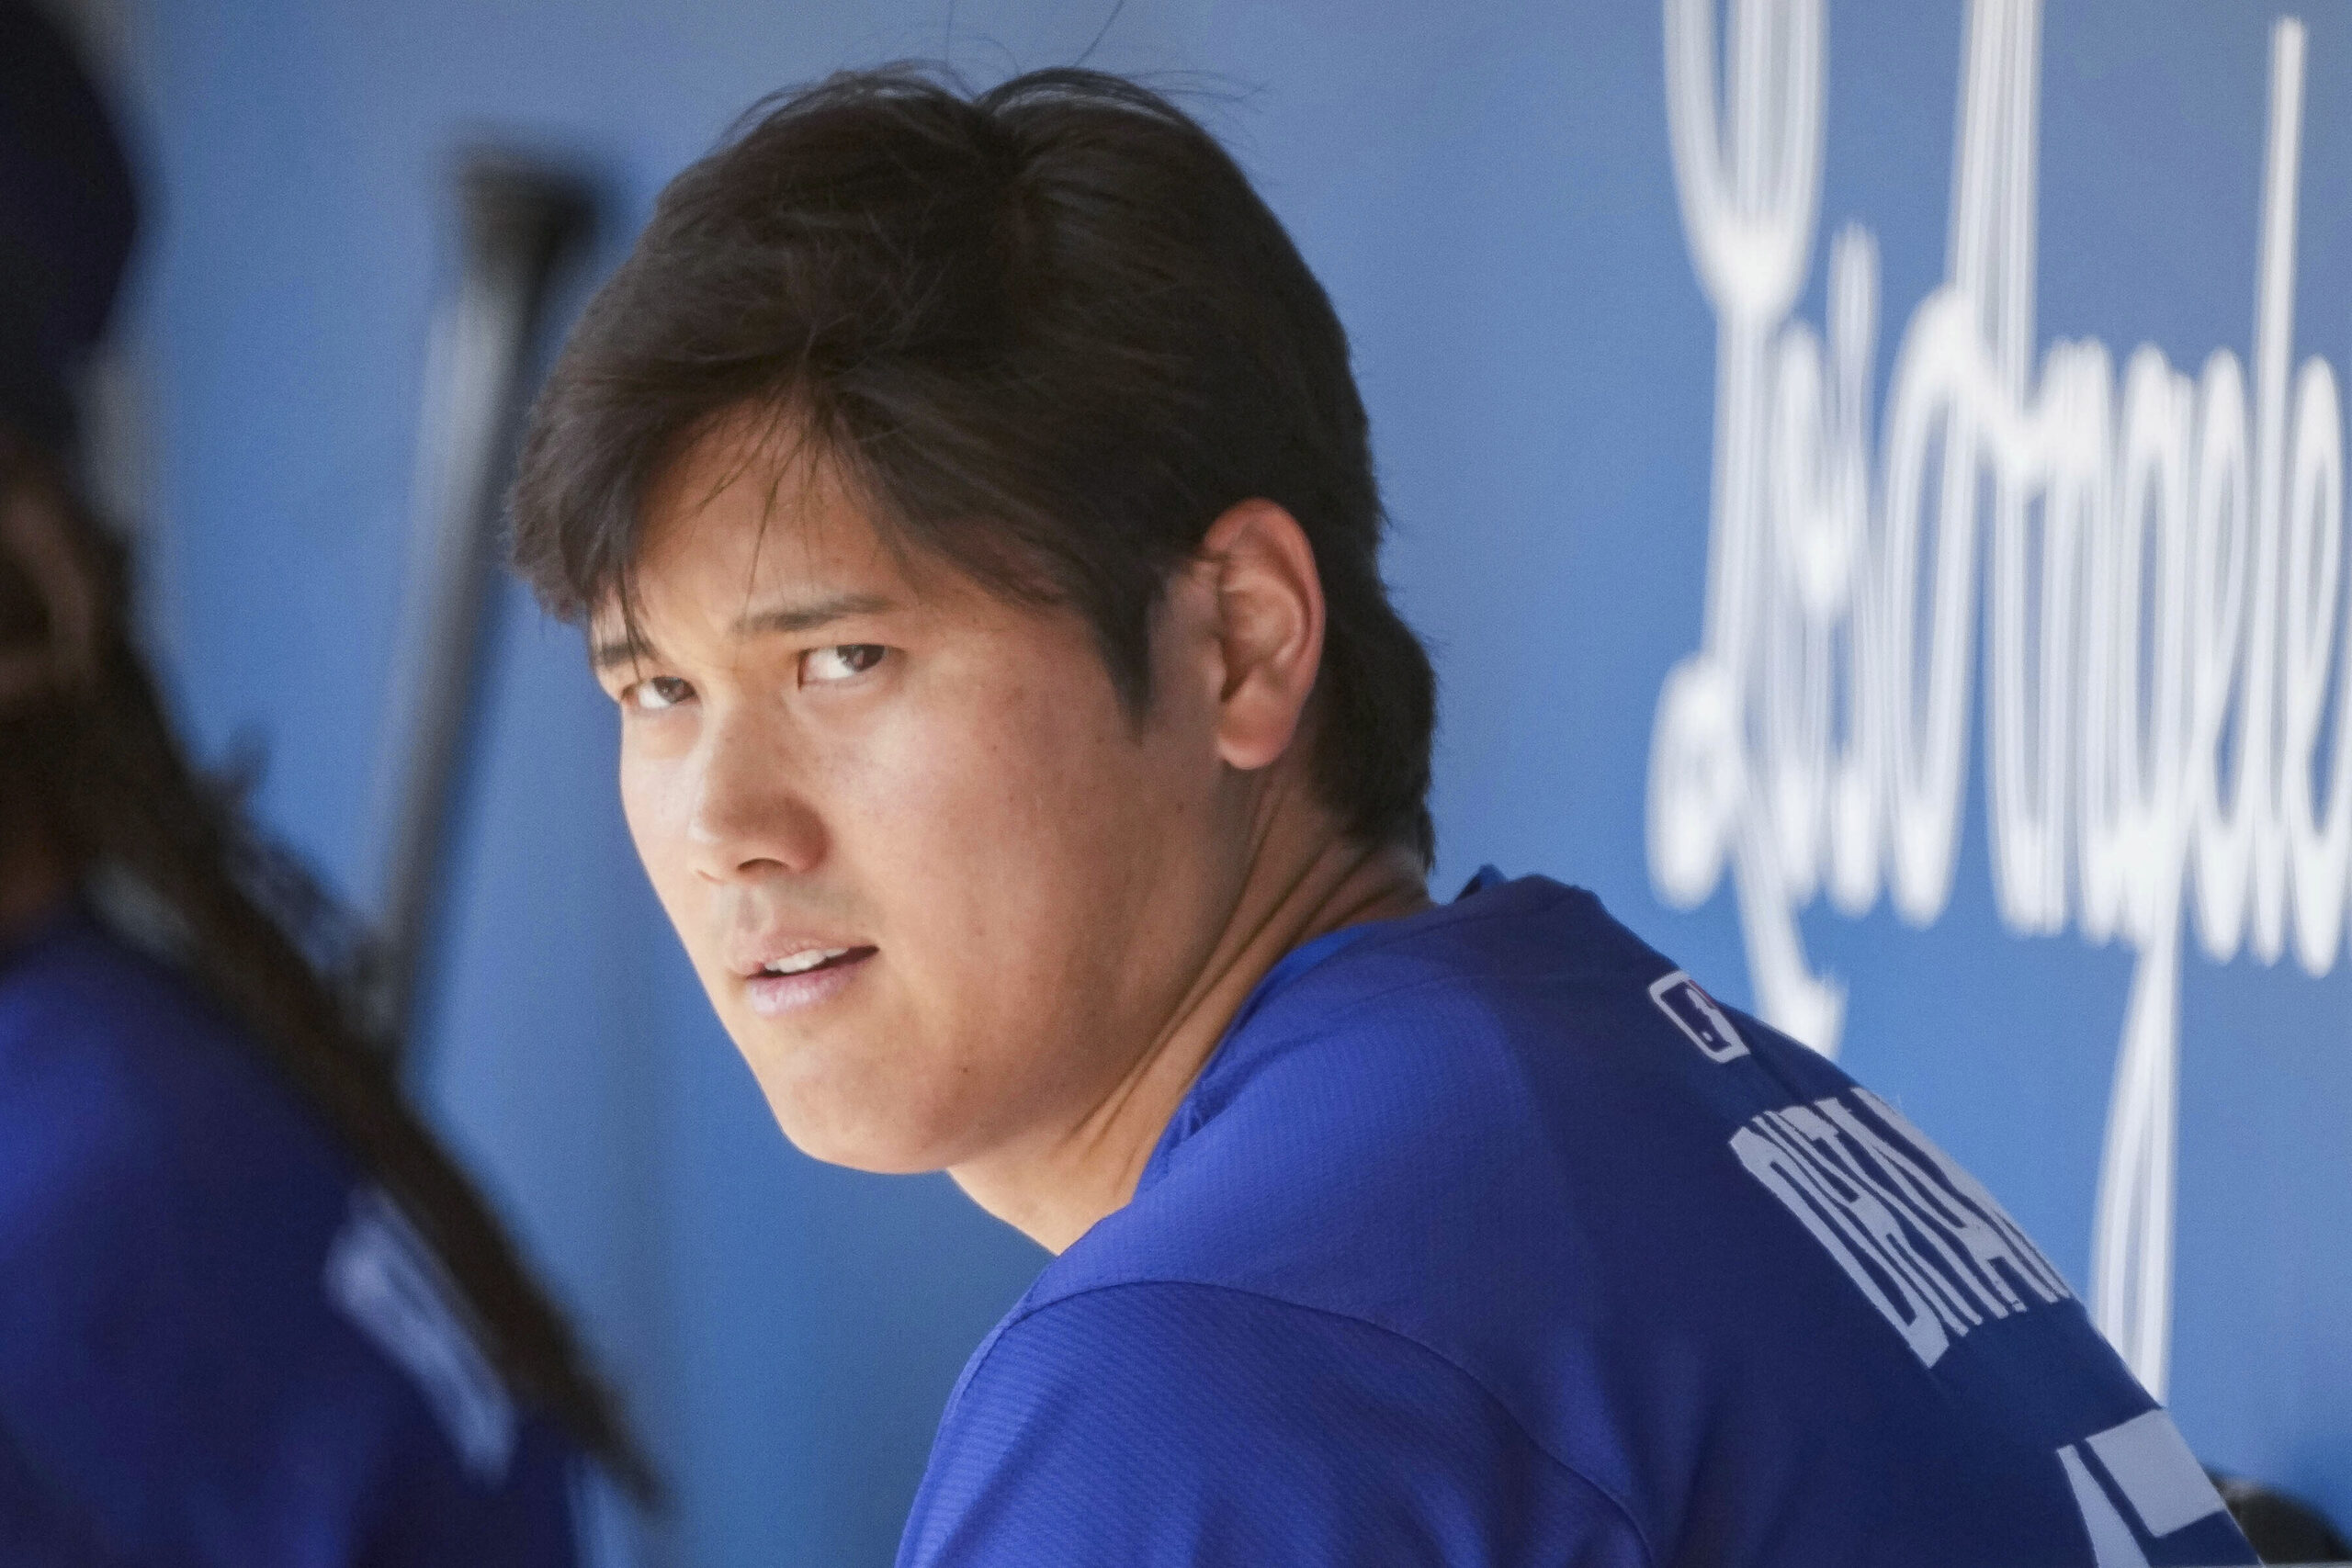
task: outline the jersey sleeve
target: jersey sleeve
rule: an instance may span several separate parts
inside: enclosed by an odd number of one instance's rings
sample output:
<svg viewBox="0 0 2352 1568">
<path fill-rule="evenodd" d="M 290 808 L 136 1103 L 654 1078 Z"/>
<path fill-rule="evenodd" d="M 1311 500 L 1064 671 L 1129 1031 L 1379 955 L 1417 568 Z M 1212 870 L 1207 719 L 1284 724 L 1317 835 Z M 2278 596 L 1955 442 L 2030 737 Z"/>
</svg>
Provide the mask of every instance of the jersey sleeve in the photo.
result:
<svg viewBox="0 0 2352 1568">
<path fill-rule="evenodd" d="M 1060 1301 L 1011 1325 L 984 1350 L 949 1406 L 900 1551 L 899 1568 L 1028 1568 L 1036 1563 L 1258 1568 L 1263 1565 L 1428 1562 L 1645 1568 L 1650 1560 L 1628 1519 L 1608 1497 L 1537 1448 L 1506 1410 L 1446 1359 L 1370 1324 L 1221 1287 L 1154 1283 L 1112 1286 Z"/>
</svg>

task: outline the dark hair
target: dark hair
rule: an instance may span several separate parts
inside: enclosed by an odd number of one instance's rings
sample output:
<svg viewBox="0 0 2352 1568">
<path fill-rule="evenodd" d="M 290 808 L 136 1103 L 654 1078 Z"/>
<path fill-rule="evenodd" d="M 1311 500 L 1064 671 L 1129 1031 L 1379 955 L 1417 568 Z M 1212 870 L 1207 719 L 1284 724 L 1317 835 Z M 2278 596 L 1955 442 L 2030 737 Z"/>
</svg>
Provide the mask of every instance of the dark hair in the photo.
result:
<svg viewBox="0 0 2352 1568">
<path fill-rule="evenodd" d="M 254 829 L 240 808 L 238 791 L 198 773 L 180 748 L 131 634 L 129 556 L 122 543 L 75 501 L 51 456 L 0 429 L 0 508 L 30 497 L 53 511 L 93 591 L 86 663 L 65 687 L 0 708 L 0 861 L 28 846 L 53 850 L 71 867 L 134 899 L 139 934 L 161 938 L 186 973 L 240 1021 L 266 1061 L 301 1094 L 363 1170 L 390 1194 L 449 1271 L 501 1372 L 521 1399 L 548 1411 L 642 1500 L 658 1501 L 659 1486 L 609 1394 L 588 1369 L 564 1317 L 537 1285 L 483 1200 L 401 1095 L 391 1049 L 368 1028 L 367 942 L 299 862 Z M 38 589 L 0 553 L 0 650 L 38 648 L 56 636 Z"/>
<path fill-rule="evenodd" d="M 553 612 L 571 619 L 614 601 L 627 613 L 648 491 L 694 441 L 747 408 L 788 420 L 875 508 L 877 522 L 1003 592 L 1068 604 L 1084 615 L 1132 712 L 1149 703 L 1149 620 L 1165 581 L 1228 506 L 1261 497 L 1290 511 L 1312 545 L 1327 601 L 1327 634 L 1311 729 L 1317 789 L 1360 840 L 1434 852 L 1427 808 L 1435 683 L 1425 651 L 1388 602 L 1377 564 L 1384 518 L 1344 333 L 1321 287 L 1229 154 L 1160 95 L 1110 74 L 1074 69 L 1035 72 L 970 97 L 919 67 L 842 73 L 756 107 L 735 135 L 670 184 L 631 255 L 586 309 L 533 411 L 514 498 L 514 562 Z"/>
</svg>

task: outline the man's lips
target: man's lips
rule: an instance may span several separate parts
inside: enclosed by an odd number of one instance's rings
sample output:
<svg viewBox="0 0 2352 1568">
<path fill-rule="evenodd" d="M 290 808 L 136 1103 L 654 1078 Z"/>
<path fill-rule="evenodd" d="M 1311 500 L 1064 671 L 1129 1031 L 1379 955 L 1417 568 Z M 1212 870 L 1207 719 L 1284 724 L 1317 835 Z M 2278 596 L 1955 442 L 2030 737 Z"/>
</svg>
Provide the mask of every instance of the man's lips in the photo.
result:
<svg viewBox="0 0 2352 1568">
<path fill-rule="evenodd" d="M 749 979 L 772 975 L 801 972 L 863 953 L 870 953 L 875 946 L 846 936 L 786 931 L 740 939 L 729 945 L 729 966 L 737 976 Z"/>
<path fill-rule="evenodd" d="M 771 1018 L 813 1007 L 836 997 L 853 982 L 879 950 L 870 945 L 853 945 L 836 948 L 804 948 L 781 962 L 796 966 L 788 973 L 776 973 L 763 965 L 745 976 L 746 993 L 753 1012 Z M 824 954 L 805 967 L 797 966 L 818 953 Z"/>
</svg>

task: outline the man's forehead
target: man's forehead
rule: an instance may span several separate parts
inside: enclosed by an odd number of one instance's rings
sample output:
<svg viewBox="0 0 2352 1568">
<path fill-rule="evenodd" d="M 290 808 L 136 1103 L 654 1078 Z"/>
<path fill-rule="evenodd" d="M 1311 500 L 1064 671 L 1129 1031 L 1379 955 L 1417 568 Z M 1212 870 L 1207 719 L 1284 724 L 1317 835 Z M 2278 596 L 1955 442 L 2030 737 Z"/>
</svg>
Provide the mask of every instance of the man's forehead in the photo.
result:
<svg viewBox="0 0 2352 1568">
<path fill-rule="evenodd" d="M 641 580 L 709 570 L 729 574 L 790 567 L 820 574 L 848 569 L 864 572 L 897 565 L 861 487 L 854 484 L 825 448 L 800 434 L 797 423 L 740 414 L 721 423 L 690 444 L 649 486 L 643 504 L 634 573 Z"/>
<path fill-rule="evenodd" d="M 749 412 L 732 416 L 693 442 L 648 491 L 636 558 L 593 607 L 588 618 L 592 654 L 602 665 L 608 649 L 617 660 L 638 658 L 670 637 L 741 638 L 760 634 L 808 631 L 846 617 L 919 610 L 985 620 L 1049 612 L 1057 595 L 984 581 L 964 560 L 892 524 L 822 445 L 805 438 L 796 422 Z"/>
<path fill-rule="evenodd" d="M 635 618 L 687 616 L 715 626 L 736 619 L 752 602 L 781 601 L 807 604 L 852 597 L 912 598 L 921 571 L 899 541 L 876 525 L 863 498 L 839 473 L 838 465 L 772 422 L 747 426 L 739 418 L 695 440 L 647 490 L 633 559 L 591 610 L 590 626 L 602 634 Z"/>
</svg>

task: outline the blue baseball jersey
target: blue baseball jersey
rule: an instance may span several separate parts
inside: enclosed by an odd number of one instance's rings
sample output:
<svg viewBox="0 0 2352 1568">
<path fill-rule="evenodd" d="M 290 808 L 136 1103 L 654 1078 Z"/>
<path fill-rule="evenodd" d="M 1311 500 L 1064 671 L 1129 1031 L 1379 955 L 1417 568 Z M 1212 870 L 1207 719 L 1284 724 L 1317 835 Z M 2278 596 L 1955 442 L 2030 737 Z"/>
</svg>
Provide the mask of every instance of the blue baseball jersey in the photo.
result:
<svg viewBox="0 0 2352 1568">
<path fill-rule="evenodd" d="M 2256 1560 L 2170 1422 L 2092 1326 L 2071 1288 L 1985 1190 L 1893 1108 L 1819 1056 L 1715 1000 L 1577 889 L 1486 873 L 1453 905 L 1333 933 L 1288 954 L 1254 990 L 1168 1127 L 1132 1199 L 1057 1258 L 973 1356 L 951 1398 L 901 1545 L 901 1568 L 1111 1564 L 1803 1565 L 1980 1568 L 2250 1562 Z"/>
<path fill-rule="evenodd" d="M 0 956 L 0 1563 L 267 1567 L 367 1562 L 390 1568 L 561 1567 L 575 1562 L 572 1506 L 584 1462 L 565 1436 L 513 1401 L 476 1345 L 439 1262 L 238 1030 L 174 971 L 130 949 L 85 915 L 68 912 Z"/>
</svg>

